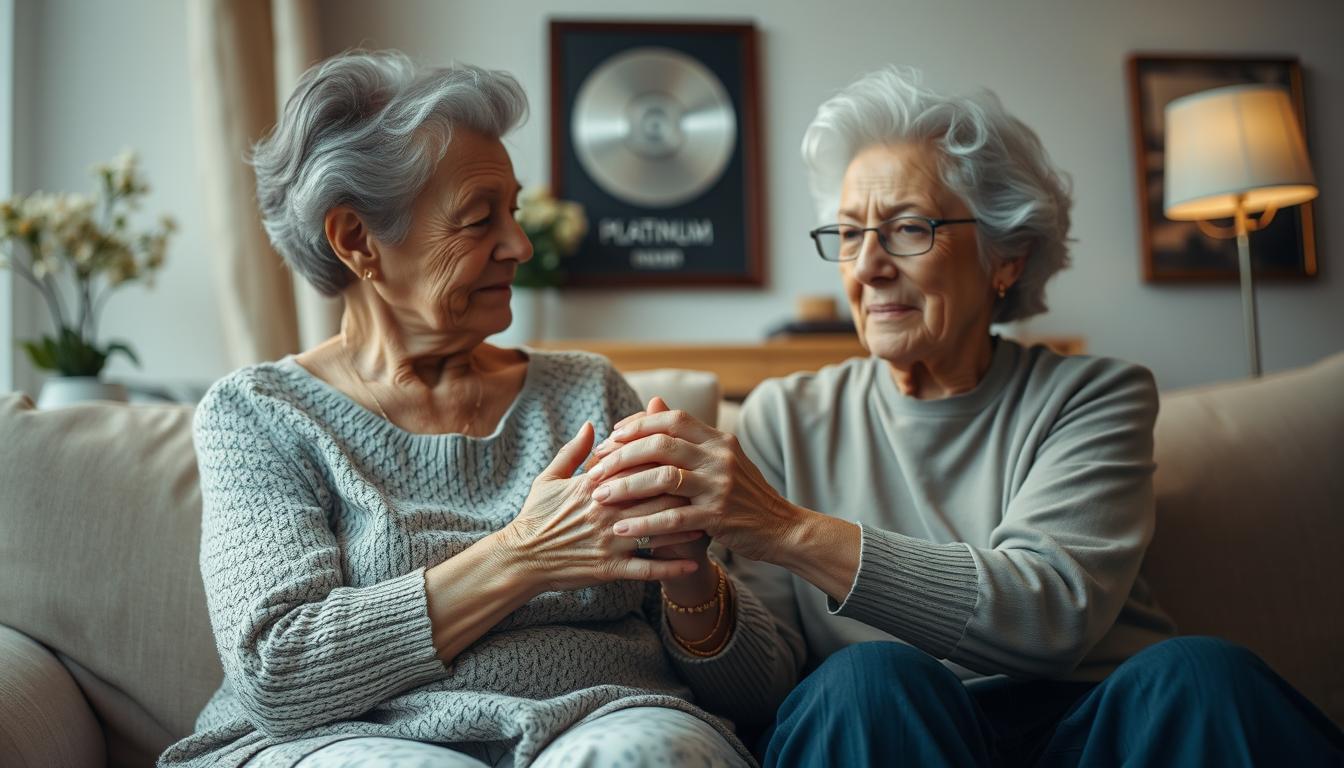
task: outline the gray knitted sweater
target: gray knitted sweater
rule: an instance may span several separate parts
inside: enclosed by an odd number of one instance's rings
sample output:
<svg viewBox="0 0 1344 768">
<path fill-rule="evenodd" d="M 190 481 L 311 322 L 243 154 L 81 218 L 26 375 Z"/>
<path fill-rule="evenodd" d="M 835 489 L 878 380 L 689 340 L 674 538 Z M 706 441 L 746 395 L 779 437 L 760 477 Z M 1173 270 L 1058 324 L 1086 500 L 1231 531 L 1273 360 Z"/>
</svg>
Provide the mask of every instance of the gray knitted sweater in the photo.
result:
<svg viewBox="0 0 1344 768">
<path fill-rule="evenodd" d="M 772 711 L 793 684 L 801 658 L 796 644 L 784 641 L 772 617 L 746 589 L 738 585 L 739 624 L 726 651 L 710 661 L 681 655 L 666 630 L 654 585 L 626 582 L 538 595 L 446 665 L 437 658 L 431 637 L 423 572 L 507 524 L 519 512 L 534 479 L 586 419 L 594 423 L 600 440 L 617 420 L 640 407 L 636 395 L 604 359 L 586 354 L 531 351 L 524 386 L 493 434 L 485 437 L 412 434 L 372 414 L 289 358 L 241 369 L 215 384 L 200 404 L 193 424 L 204 506 L 200 560 L 212 626 L 226 677 L 197 720 L 196 733 L 173 745 L 160 758 L 160 766 L 238 766 L 266 747 L 306 739 L 306 750 L 269 750 L 278 765 L 291 765 L 313 748 L 312 736 L 388 735 L 439 743 L 491 743 L 510 746 L 517 765 L 527 765 L 550 740 L 577 723 L 622 708 L 653 705 L 685 710 L 713 724 L 749 759 L 727 724 L 694 705 L 695 700 L 731 719 L 751 719 Z"/>
</svg>

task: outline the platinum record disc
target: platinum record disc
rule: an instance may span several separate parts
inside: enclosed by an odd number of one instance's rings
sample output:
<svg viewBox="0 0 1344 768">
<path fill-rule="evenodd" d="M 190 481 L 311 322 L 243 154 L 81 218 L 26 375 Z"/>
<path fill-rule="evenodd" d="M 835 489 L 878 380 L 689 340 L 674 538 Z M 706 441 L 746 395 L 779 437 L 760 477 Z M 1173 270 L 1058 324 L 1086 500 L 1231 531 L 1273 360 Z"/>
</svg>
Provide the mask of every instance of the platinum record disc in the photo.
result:
<svg viewBox="0 0 1344 768">
<path fill-rule="evenodd" d="M 735 149 L 736 119 L 727 91 L 715 74 L 698 61 L 681 52 L 665 47 L 640 47 L 620 53 L 595 68 L 579 88 L 572 114 L 571 134 L 575 152 L 583 168 L 605 192 L 624 202 L 652 207 L 670 207 L 696 198 L 720 179 Z"/>
</svg>

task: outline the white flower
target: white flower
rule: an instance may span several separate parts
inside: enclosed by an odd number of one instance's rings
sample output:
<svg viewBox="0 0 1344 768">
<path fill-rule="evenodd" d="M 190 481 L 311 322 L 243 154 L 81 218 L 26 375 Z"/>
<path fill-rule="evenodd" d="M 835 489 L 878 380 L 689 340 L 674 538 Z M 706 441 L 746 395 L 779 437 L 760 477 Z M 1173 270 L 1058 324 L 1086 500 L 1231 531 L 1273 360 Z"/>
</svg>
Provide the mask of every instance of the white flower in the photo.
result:
<svg viewBox="0 0 1344 768">
<path fill-rule="evenodd" d="M 573 202 L 565 202 L 560 204 L 558 217 L 555 223 L 555 236 L 562 250 L 566 253 L 572 253 L 582 241 L 587 231 L 588 224 L 582 206 Z"/>
<path fill-rule="evenodd" d="M 524 229 L 534 232 L 542 231 L 550 228 L 554 223 L 559 211 L 557 202 L 550 192 L 549 187 L 543 184 L 528 186 L 520 195 L 517 220 Z"/>
<path fill-rule="evenodd" d="M 92 217 L 94 202 L 90 199 L 80 195 L 61 195 L 53 201 L 50 215 L 47 224 L 52 234 L 69 250 L 73 250 L 79 242 L 90 238 L 89 230 L 94 228 Z"/>
<path fill-rule="evenodd" d="M 550 198 L 542 198 L 528 202 L 521 206 L 518 217 L 519 224 L 526 229 L 530 229 L 534 231 L 547 229 L 552 226 L 559 212 L 556 202 Z"/>
<path fill-rule="evenodd" d="M 543 184 L 529 185 L 520 193 L 519 200 L 520 207 L 525 207 L 529 203 L 533 203 L 545 200 L 552 200 L 553 198 L 547 185 Z"/>
<path fill-rule="evenodd" d="M 79 242 L 72 250 L 76 264 L 82 267 L 88 266 L 91 262 L 95 254 L 94 242 L 87 240 Z"/>
<path fill-rule="evenodd" d="M 138 162 L 138 156 L 133 150 L 126 149 L 112 160 L 110 164 L 112 190 L 115 194 L 128 195 L 141 191 L 147 191 L 147 186 L 137 180 L 136 169 Z"/>
<path fill-rule="evenodd" d="M 24 219 L 32 222 L 33 226 L 40 226 L 49 216 L 50 212 L 54 206 L 54 200 L 52 196 L 40 191 L 24 197 L 20 210 L 20 216 Z"/>
<path fill-rule="evenodd" d="M 128 148 L 124 148 L 121 152 L 112 159 L 111 165 L 115 172 L 127 173 L 131 171 L 138 161 L 138 154 L 132 149 Z"/>
</svg>

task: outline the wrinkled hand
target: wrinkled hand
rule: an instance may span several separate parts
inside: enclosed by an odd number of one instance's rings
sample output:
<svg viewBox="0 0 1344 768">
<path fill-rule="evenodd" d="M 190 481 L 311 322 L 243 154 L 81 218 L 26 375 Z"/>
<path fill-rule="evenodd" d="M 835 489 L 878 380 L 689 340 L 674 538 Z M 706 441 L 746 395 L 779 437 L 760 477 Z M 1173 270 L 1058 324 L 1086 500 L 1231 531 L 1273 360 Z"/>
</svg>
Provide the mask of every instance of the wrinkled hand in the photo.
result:
<svg viewBox="0 0 1344 768">
<path fill-rule="evenodd" d="M 707 426 L 681 410 L 637 413 L 617 424 L 611 436 L 594 454 L 601 459 L 589 474 L 599 483 L 593 492 L 594 499 L 605 504 L 626 504 L 670 496 L 687 498 L 688 504 L 641 514 L 627 513 L 612 529 L 621 536 L 663 536 L 701 530 L 735 552 L 752 559 L 770 562 L 793 529 L 801 511 L 777 493 L 743 452 L 735 436 Z"/>
<path fill-rule="evenodd" d="M 663 559 L 686 559 L 699 563 L 703 572 L 709 565 L 707 550 L 711 540 L 708 536 L 699 539 L 682 544 L 653 547 L 652 557 Z M 662 398 L 655 396 L 650 401 L 646 410 L 632 415 L 618 424 L 619 425 L 648 414 L 664 413 L 671 410 Z M 646 465 L 616 472 L 612 477 L 627 477 L 649 469 L 654 469 L 656 465 Z M 681 496 L 672 497 L 680 500 L 679 507 L 688 504 L 689 500 Z M 589 465 L 595 464 L 602 457 L 595 454 Z M 638 516 L 627 512 L 623 516 L 630 517 Z"/>
<path fill-rule="evenodd" d="M 683 559 L 696 562 L 699 566 L 695 572 L 682 577 L 661 580 L 664 593 L 682 604 L 701 604 L 711 597 L 718 582 L 709 562 L 708 549 L 711 539 L 705 535 L 696 540 L 681 544 L 651 548 L 651 558 L 672 560 Z M 671 410 L 662 398 L 655 396 L 650 401 L 646 409 L 622 420 L 617 426 L 646 415 L 667 412 Z M 646 470 L 654 469 L 656 465 L 644 465 L 616 472 L 611 476 L 615 478 L 627 477 Z M 594 453 L 585 468 L 590 472 L 600 459 L 600 455 Z M 625 443 L 609 439 L 606 444 L 609 452 Z M 684 506 L 690 502 L 683 497 L 675 497 L 681 502 L 676 506 Z"/>
<path fill-rule="evenodd" d="M 522 553 L 545 590 L 569 590 L 617 580 L 658 580 L 682 577 L 697 570 L 698 563 L 684 558 L 663 560 L 634 557 L 632 538 L 641 534 L 621 535 L 614 532 L 613 525 L 628 516 L 641 517 L 683 505 L 684 499 L 656 493 L 630 502 L 601 503 L 591 498 L 598 481 L 588 473 L 572 477 L 594 444 L 594 432 L 590 423 L 585 423 L 575 438 L 561 448 L 549 466 L 535 480 L 519 515 L 500 533 L 507 545 Z M 678 532 L 653 536 L 650 547 L 676 546 L 702 537 L 701 532 Z"/>
</svg>

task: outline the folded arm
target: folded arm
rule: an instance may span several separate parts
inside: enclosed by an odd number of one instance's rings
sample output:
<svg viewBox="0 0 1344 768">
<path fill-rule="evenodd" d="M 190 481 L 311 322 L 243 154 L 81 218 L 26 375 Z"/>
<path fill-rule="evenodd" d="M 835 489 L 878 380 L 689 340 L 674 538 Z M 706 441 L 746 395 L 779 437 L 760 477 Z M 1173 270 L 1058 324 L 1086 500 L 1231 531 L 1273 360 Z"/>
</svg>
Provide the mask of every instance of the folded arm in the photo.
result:
<svg viewBox="0 0 1344 768">
<path fill-rule="evenodd" d="M 262 416 L 235 389 L 216 390 L 198 409 L 194 427 L 203 499 L 201 566 L 212 625 L 225 674 L 253 724 L 267 734 L 279 735 L 358 715 L 392 695 L 428 681 L 445 672 L 433 645 L 427 606 L 424 568 L 360 589 L 344 585 L 339 547 L 317 493 L 316 480 L 293 452 L 279 448 Z"/>
</svg>

